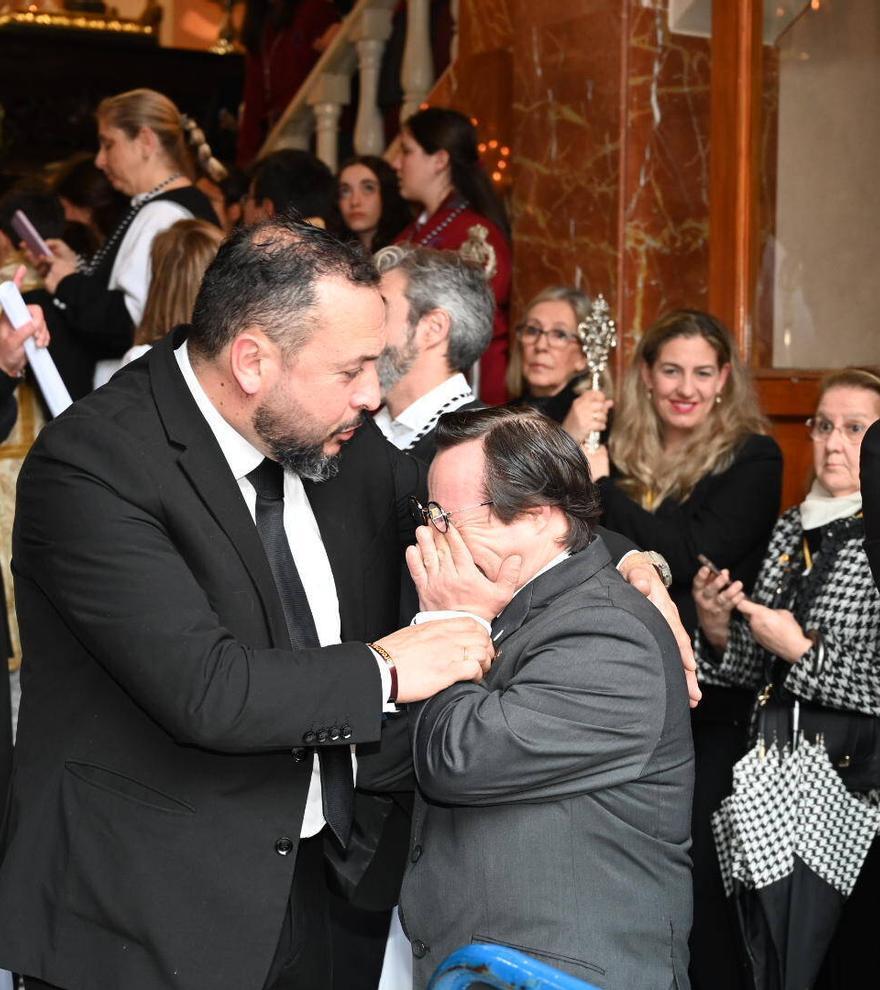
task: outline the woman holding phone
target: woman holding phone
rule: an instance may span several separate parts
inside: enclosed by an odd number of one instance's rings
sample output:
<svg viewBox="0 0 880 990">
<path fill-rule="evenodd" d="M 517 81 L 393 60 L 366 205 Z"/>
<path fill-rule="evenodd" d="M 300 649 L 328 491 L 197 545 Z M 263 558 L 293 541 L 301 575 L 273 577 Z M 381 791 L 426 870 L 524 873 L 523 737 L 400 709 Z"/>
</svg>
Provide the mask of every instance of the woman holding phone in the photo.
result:
<svg viewBox="0 0 880 990">
<path fill-rule="evenodd" d="M 817 728 L 822 732 L 828 753 L 848 788 L 877 806 L 879 778 L 859 761 L 876 759 L 877 720 L 880 716 L 880 599 L 863 546 L 864 529 L 859 453 L 868 428 L 880 419 L 880 378 L 860 369 L 846 369 L 829 374 L 822 383 L 816 412 L 806 425 L 812 447 L 815 479 L 805 500 L 779 517 L 750 599 L 746 598 L 741 580 L 730 581 L 726 570 L 716 577 L 707 566 L 700 569 L 693 583 L 700 630 L 696 646 L 702 669 L 714 669 L 720 678 L 749 687 L 754 701 L 762 688 L 762 717 L 778 727 L 785 726 L 780 716 L 798 704 L 801 726 L 809 739 Z M 846 902 L 819 982 L 811 985 L 826 990 L 858 986 L 873 960 L 874 903 L 880 875 L 880 846 L 876 837 L 850 897 Z M 843 753 L 835 752 L 835 724 L 848 730 Z M 826 928 L 813 933 L 816 942 L 833 934 Z"/>
<path fill-rule="evenodd" d="M 665 556 L 672 573 L 670 592 L 691 635 L 698 619 L 690 587 L 700 567 L 701 552 L 751 590 L 779 509 L 783 458 L 759 410 L 751 382 L 727 329 L 715 317 L 697 310 L 678 310 L 659 320 L 642 335 L 623 383 L 608 446 L 587 456 L 605 508 L 604 525 Z M 742 969 L 737 948 L 736 923 L 725 900 L 709 819 L 730 788 L 732 766 L 745 752 L 753 692 L 706 667 L 698 668 L 703 701 L 693 712 L 696 775 L 693 812 L 694 918 L 691 940 L 691 979 L 694 990 L 740 988 Z"/>
<path fill-rule="evenodd" d="M 55 307 L 62 312 L 64 327 L 93 360 L 108 362 L 96 371 L 95 385 L 102 384 L 116 368 L 123 353 L 132 345 L 134 327 L 140 322 L 150 283 L 150 249 L 154 236 L 180 219 L 195 217 L 217 224 L 217 217 L 207 197 L 193 183 L 194 171 L 186 140 L 197 143 L 195 156 L 203 169 L 217 179 L 226 172 L 212 157 L 200 131 L 166 96 L 149 89 L 138 89 L 102 100 L 97 111 L 99 151 L 95 162 L 116 189 L 130 198 L 130 208 L 96 254 L 85 264 L 62 241 L 49 241 L 53 254 L 43 281 L 53 295 Z M 59 332 L 53 319 L 52 333 Z"/>
</svg>

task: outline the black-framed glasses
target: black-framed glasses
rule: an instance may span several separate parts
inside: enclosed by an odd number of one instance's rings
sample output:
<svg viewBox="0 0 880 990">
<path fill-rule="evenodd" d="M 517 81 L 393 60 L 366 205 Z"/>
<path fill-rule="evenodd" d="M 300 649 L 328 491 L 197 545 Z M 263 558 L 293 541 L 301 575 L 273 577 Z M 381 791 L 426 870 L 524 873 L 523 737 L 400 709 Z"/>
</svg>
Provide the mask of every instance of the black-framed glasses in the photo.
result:
<svg viewBox="0 0 880 990">
<path fill-rule="evenodd" d="M 416 525 L 433 525 L 440 533 L 447 533 L 452 517 L 477 508 L 493 505 L 491 500 L 453 510 L 446 511 L 437 501 L 430 501 L 424 507 L 415 496 L 410 496 L 409 501 L 410 512 Z"/>
<path fill-rule="evenodd" d="M 827 441 L 835 431 L 839 430 L 844 440 L 852 444 L 859 443 L 870 425 L 857 421 L 846 422 L 839 427 L 823 417 L 815 417 L 806 420 L 805 424 L 811 438 L 815 441 Z"/>
<path fill-rule="evenodd" d="M 535 345 L 541 337 L 545 336 L 549 347 L 556 348 L 562 348 L 572 342 L 579 343 L 580 338 L 576 332 L 569 332 L 560 327 L 544 328 L 535 324 L 524 323 L 517 326 L 515 330 L 518 340 L 523 344 Z"/>
</svg>

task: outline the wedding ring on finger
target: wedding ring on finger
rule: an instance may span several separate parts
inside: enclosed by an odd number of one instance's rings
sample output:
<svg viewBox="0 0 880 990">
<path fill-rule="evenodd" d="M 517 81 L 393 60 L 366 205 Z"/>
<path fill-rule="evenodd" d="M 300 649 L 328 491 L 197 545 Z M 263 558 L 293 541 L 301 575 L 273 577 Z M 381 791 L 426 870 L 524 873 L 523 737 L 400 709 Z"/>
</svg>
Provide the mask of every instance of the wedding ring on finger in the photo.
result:
<svg viewBox="0 0 880 990">
<path fill-rule="evenodd" d="M 462 663 L 467 664 L 470 660 L 468 648 L 467 647 L 463 647 Z"/>
</svg>

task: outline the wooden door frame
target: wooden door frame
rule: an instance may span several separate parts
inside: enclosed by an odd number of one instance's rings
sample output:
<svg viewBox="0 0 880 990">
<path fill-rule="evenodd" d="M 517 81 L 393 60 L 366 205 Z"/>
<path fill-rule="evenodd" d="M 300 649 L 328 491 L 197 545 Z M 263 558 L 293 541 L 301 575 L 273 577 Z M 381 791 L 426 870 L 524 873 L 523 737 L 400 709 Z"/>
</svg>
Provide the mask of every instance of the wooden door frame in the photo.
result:
<svg viewBox="0 0 880 990">
<path fill-rule="evenodd" d="M 710 105 L 709 262 L 709 309 L 730 327 L 744 360 L 751 366 L 760 402 L 786 458 L 782 508 L 800 501 L 806 491 L 810 455 L 802 422 L 814 411 L 823 370 L 777 369 L 765 365 L 772 356 L 772 340 L 756 340 L 758 261 L 761 249 L 760 226 L 760 139 L 765 102 L 763 98 L 763 0 L 715 0 L 712 14 Z"/>
</svg>

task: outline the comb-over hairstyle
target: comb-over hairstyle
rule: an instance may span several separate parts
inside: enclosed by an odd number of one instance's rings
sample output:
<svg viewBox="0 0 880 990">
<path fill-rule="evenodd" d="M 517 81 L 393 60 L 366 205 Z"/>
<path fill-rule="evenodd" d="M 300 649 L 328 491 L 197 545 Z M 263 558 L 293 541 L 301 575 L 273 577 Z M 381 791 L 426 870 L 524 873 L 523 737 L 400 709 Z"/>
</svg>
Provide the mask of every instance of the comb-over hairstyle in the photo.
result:
<svg viewBox="0 0 880 990">
<path fill-rule="evenodd" d="M 482 440 L 485 463 L 483 498 L 492 502 L 495 515 L 504 523 L 510 523 L 520 514 L 532 508 L 550 506 L 561 509 L 570 524 L 564 546 L 573 553 L 584 549 L 589 543 L 601 512 L 598 490 L 591 480 L 587 461 L 580 447 L 561 426 L 536 411 L 496 407 L 477 410 L 464 410 L 447 414 L 440 418 L 435 434 L 438 453 L 473 440 Z"/>
</svg>

